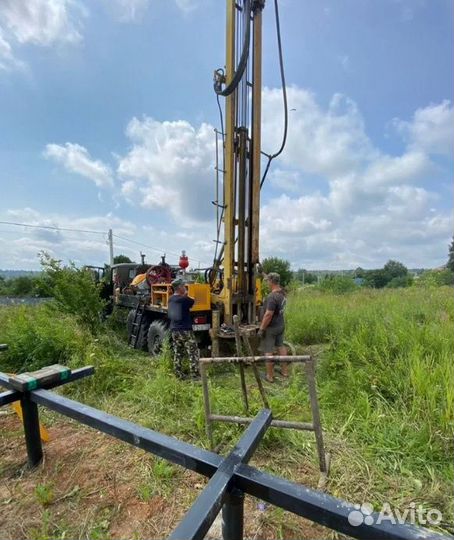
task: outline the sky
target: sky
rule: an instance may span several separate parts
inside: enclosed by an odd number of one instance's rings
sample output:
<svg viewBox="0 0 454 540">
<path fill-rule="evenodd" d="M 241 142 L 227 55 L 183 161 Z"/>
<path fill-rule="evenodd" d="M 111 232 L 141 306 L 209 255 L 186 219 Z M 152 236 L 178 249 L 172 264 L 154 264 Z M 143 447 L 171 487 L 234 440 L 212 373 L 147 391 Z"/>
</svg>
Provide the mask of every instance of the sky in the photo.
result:
<svg viewBox="0 0 454 540">
<path fill-rule="evenodd" d="M 79 232 L 0 224 L 0 269 L 38 269 L 40 250 L 66 262 L 101 265 L 108 261 L 107 231 L 113 229 L 115 254 L 124 254 L 138 261 L 141 249 L 153 264 L 165 253 L 169 263 L 176 263 L 182 249 L 186 250 L 192 266 L 208 266 L 213 259 L 215 243 L 214 189 L 215 128 L 221 128 L 212 83 L 213 71 L 225 64 L 225 1 L 219 0 L 0 0 L 0 221 L 87 231 Z M 293 268 L 320 269 L 380 268 L 391 258 L 411 267 L 437 267 L 445 263 L 453 231 L 453 3 L 449 0 L 279 0 L 289 111 L 288 145 L 275 162 L 261 192 L 260 258 L 274 256 L 289 260 Z M 272 152 L 279 148 L 282 135 L 283 111 L 272 0 L 267 0 L 264 15 L 262 150 Z"/>
</svg>

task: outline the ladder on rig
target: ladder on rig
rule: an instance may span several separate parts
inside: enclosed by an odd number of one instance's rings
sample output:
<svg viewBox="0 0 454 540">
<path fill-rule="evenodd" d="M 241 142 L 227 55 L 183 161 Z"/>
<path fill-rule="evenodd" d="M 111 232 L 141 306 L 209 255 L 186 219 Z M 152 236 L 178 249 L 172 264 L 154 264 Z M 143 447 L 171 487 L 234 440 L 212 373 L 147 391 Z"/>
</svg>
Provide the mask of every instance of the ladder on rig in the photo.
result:
<svg viewBox="0 0 454 540">
<path fill-rule="evenodd" d="M 143 302 L 139 301 L 134 313 L 134 317 L 132 323 L 131 334 L 130 332 L 128 343 L 129 347 L 135 349 L 137 345 L 140 335 L 142 322 L 145 310 L 145 305 Z"/>
</svg>

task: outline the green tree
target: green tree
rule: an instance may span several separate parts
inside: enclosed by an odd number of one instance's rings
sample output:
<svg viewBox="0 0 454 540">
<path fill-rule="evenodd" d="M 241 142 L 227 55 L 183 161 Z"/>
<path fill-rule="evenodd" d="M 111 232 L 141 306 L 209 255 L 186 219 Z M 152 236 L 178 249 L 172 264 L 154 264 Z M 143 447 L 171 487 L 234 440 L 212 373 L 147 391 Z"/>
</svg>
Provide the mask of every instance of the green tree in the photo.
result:
<svg viewBox="0 0 454 540">
<path fill-rule="evenodd" d="M 131 259 L 128 257 L 122 254 L 121 254 L 114 257 L 114 264 L 127 263 L 132 263 Z"/>
<path fill-rule="evenodd" d="M 452 272 L 454 272 L 454 235 L 450 246 L 449 247 L 449 256 L 447 264 L 447 268 Z"/>
<path fill-rule="evenodd" d="M 11 292 L 14 296 L 29 296 L 32 292 L 34 285 L 34 280 L 29 276 L 20 276 L 10 281 L 12 282 L 10 286 Z"/>
<path fill-rule="evenodd" d="M 262 265 L 263 270 L 265 274 L 272 272 L 275 272 L 279 274 L 281 279 L 281 285 L 285 287 L 292 279 L 293 274 L 290 268 L 290 262 L 286 260 L 275 257 L 271 257 L 263 260 Z"/>
<path fill-rule="evenodd" d="M 365 278 L 367 271 L 362 268 L 363 267 L 357 267 L 354 271 L 353 275 L 354 275 L 355 278 Z"/>
<path fill-rule="evenodd" d="M 393 260 L 389 260 L 384 266 L 383 270 L 388 274 L 390 278 L 389 281 L 394 278 L 406 276 L 408 274 L 408 270 L 406 266 L 399 262 Z"/>
<path fill-rule="evenodd" d="M 306 284 L 311 284 L 317 282 L 317 276 L 314 274 L 302 268 L 294 272 L 294 279 L 295 279 Z"/>
<path fill-rule="evenodd" d="M 391 281 L 390 275 L 383 269 L 378 269 L 376 270 L 371 270 L 367 271 L 365 277 L 366 283 L 369 287 L 378 288 L 382 288 L 386 286 L 389 281 Z"/>
</svg>

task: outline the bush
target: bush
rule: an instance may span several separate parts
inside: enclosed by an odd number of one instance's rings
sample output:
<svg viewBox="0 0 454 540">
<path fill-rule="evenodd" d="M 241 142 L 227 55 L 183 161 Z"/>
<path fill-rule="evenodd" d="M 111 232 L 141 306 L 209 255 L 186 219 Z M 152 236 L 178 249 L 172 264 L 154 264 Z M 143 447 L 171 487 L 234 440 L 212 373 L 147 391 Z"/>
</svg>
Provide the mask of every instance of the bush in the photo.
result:
<svg viewBox="0 0 454 540">
<path fill-rule="evenodd" d="M 431 286 L 436 287 L 454 284 L 454 272 L 448 269 L 444 269 L 442 270 L 430 270 L 423 273 L 418 280 L 417 283 L 420 286 Z"/>
<path fill-rule="evenodd" d="M 95 333 L 100 329 L 101 316 L 106 303 L 100 296 L 102 284 L 95 283 L 90 272 L 84 269 L 79 269 L 72 263 L 68 266 L 61 266 L 61 262 L 51 258 L 47 253 L 41 253 L 41 261 L 44 271 L 42 279 L 43 288 L 47 289 L 48 295 L 53 297 L 53 302 L 49 305 L 62 313 L 74 315 L 75 319 Z"/>
<path fill-rule="evenodd" d="M 331 276 L 333 275 L 327 277 L 320 283 L 319 287 L 321 291 L 331 292 L 335 294 L 342 294 L 356 290 L 358 286 L 356 284 L 351 277 L 341 276 Z"/>
<path fill-rule="evenodd" d="M 403 276 L 395 277 L 385 286 L 388 288 L 395 288 L 408 287 L 412 285 L 413 283 L 413 277 L 410 275 L 407 275 Z"/>
</svg>

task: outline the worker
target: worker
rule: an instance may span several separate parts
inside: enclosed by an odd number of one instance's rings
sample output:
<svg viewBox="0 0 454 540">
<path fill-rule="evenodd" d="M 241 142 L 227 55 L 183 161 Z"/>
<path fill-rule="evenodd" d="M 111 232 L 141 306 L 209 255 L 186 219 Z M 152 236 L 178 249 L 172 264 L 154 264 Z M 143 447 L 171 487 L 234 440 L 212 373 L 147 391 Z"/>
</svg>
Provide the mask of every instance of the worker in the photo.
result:
<svg viewBox="0 0 454 540">
<path fill-rule="evenodd" d="M 287 350 L 284 344 L 284 334 L 285 328 L 284 313 L 286 302 L 285 292 L 280 285 L 280 274 L 272 272 L 264 277 L 271 290 L 264 303 L 265 311 L 258 333 L 260 340 L 259 350 L 266 356 L 272 357 L 274 348 L 277 348 L 279 356 L 287 356 Z M 265 379 L 271 383 L 274 381 L 274 363 L 271 361 L 267 361 Z M 288 363 L 281 363 L 281 373 L 283 377 L 288 377 Z"/>
<path fill-rule="evenodd" d="M 177 278 L 172 283 L 174 294 L 169 298 L 168 307 L 168 316 L 170 320 L 171 346 L 172 344 L 174 368 L 176 376 L 182 379 L 187 378 L 187 376 L 183 369 L 183 363 L 185 359 L 189 358 L 189 364 L 190 376 L 194 379 L 199 379 L 199 349 L 192 328 L 192 319 L 189 311 L 194 304 L 194 299 L 188 296 L 188 292 L 183 279 Z"/>
</svg>

